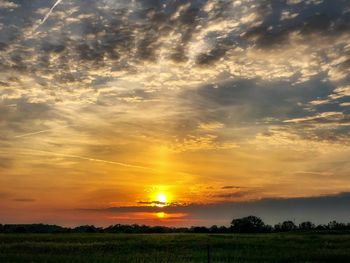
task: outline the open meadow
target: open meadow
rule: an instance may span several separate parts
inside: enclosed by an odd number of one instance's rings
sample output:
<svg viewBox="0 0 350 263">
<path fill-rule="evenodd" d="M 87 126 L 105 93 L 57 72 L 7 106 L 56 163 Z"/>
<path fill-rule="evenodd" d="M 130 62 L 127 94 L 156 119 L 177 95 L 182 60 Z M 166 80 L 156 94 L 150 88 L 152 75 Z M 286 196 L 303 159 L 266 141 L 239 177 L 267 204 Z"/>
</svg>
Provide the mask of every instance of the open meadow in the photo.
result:
<svg viewBox="0 0 350 263">
<path fill-rule="evenodd" d="M 0 234 L 0 262 L 4 263 L 11 262 L 70 262 L 74 263 L 85 262 L 179 262 L 301 262 L 350 262 L 350 233 L 280 233 L 258 234 L 124 234 Z"/>
</svg>

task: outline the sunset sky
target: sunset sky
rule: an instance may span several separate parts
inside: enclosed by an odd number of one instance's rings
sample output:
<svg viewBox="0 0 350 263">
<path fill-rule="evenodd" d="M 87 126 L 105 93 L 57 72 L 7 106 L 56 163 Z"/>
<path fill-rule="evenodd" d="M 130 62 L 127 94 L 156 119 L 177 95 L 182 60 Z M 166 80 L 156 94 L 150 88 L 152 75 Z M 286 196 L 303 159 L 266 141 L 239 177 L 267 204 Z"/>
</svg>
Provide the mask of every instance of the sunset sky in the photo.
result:
<svg viewBox="0 0 350 263">
<path fill-rule="evenodd" d="M 72 226 L 82 224 L 108 225 L 117 223 L 179 226 L 228 224 L 232 218 L 252 214 L 260 216 L 269 224 L 285 219 L 304 220 L 325 223 L 332 219 L 349 221 L 350 187 L 350 0 L 198 0 L 0 0 L 0 223 L 48 223 Z"/>
</svg>

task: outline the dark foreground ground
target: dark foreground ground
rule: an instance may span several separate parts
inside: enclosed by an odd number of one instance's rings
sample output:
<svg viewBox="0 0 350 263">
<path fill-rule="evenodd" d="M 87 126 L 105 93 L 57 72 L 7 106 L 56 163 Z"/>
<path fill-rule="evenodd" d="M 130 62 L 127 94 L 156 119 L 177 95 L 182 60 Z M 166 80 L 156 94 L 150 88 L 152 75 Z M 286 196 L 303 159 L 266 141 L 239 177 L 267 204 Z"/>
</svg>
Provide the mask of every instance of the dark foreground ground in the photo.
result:
<svg viewBox="0 0 350 263">
<path fill-rule="evenodd" d="M 274 234 L 220 234 L 216 235 L 196 234 L 143 234 L 139 235 L 133 234 L 0 234 L 0 263 L 11 262 L 72 262 L 76 263 L 83 262 L 176 262 L 208 262 L 208 243 L 209 245 L 210 263 L 217 262 L 333 262 L 350 262 L 350 234 L 335 233 L 331 234 L 319 233 L 278 233 Z"/>
</svg>

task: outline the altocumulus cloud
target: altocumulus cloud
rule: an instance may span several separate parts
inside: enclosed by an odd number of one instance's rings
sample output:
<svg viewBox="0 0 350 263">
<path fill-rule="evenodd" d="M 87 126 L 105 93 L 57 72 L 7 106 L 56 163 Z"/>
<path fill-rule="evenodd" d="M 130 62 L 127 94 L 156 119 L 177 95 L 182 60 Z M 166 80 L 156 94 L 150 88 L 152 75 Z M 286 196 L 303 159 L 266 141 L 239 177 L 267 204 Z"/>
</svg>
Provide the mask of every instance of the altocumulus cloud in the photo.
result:
<svg viewBox="0 0 350 263">
<path fill-rule="evenodd" d="M 1 53 L 0 74 L 1 111 L 6 119 L 4 134 L 25 134 L 27 129 L 21 131 L 20 124 L 25 119 L 28 124 L 37 123 L 38 115 L 29 112 L 40 112 L 40 118 L 53 120 L 28 133 L 69 125 L 77 121 L 74 116 L 77 111 L 96 120 L 101 120 L 101 114 L 114 116 L 146 109 L 154 115 L 148 104 L 157 102 L 157 122 L 169 128 L 166 133 L 174 133 L 180 144 L 179 148 L 195 150 L 201 147 L 212 148 L 228 148 L 238 146 L 227 134 L 227 130 L 235 123 L 265 124 L 254 128 L 250 137 L 260 134 L 272 134 L 271 130 L 300 130 L 299 136 L 321 140 L 329 130 L 344 142 L 348 135 L 349 99 L 347 86 L 349 73 L 349 1 L 302 1 L 230 1 L 201 0 L 195 1 L 90 1 L 28 1 L 12 0 L 1 3 L 0 40 Z M 198 130 L 202 123 L 215 123 L 222 125 L 217 131 Z M 173 105 L 171 112 L 160 113 L 169 104 Z M 338 118 L 329 118 L 328 112 L 337 113 Z M 166 123 L 165 118 L 171 115 L 170 123 Z M 12 109 L 7 105 L 18 105 Z M 267 127 L 268 122 L 274 126 Z M 236 141 L 240 139 L 233 135 Z"/>
<path fill-rule="evenodd" d="M 303 82 L 322 73 L 335 82 L 344 80 L 348 74 L 348 37 L 349 18 L 347 1 L 302 1 L 298 3 L 286 1 L 150 1 L 143 0 L 135 1 L 72 1 L 68 0 L 61 2 L 36 32 L 32 34 L 31 30 L 42 22 L 43 15 L 47 14 L 52 6 L 50 1 L 6 1 L 1 8 L 2 24 L 0 35 L 2 50 L 2 78 L 5 83 L 16 84 L 10 79 L 15 71 L 28 76 L 20 80 L 23 84 L 34 83 L 33 93 L 25 92 L 25 88 L 16 83 L 17 93 L 16 97 L 25 97 L 33 101 L 40 101 L 39 94 L 43 92 L 47 95 L 43 99 L 53 103 L 61 101 L 90 100 L 96 101 L 101 94 L 93 92 L 95 82 L 104 77 L 113 80 L 125 79 L 138 82 L 143 89 L 159 89 L 162 82 L 171 87 L 199 84 L 198 80 L 213 81 L 224 73 L 237 77 L 258 77 L 264 79 L 289 79 L 295 82 Z M 147 80 L 156 75 L 160 63 L 166 70 L 164 76 L 160 76 L 150 84 Z M 145 72 L 145 65 L 151 69 Z M 213 64 L 216 70 L 210 70 Z M 304 61 L 298 60 L 301 55 Z M 202 70 L 207 66 L 208 70 Z"/>
</svg>

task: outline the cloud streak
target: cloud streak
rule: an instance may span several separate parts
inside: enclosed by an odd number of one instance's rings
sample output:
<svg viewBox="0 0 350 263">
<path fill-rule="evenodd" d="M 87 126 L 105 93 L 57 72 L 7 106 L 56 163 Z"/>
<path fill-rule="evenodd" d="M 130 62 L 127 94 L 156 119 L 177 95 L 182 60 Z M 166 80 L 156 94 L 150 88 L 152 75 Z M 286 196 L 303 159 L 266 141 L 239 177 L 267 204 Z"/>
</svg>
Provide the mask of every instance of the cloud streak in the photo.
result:
<svg viewBox="0 0 350 263">
<path fill-rule="evenodd" d="M 36 135 L 43 133 L 49 132 L 57 130 L 68 127 L 72 126 L 70 125 L 66 125 L 68 126 L 64 126 L 57 128 L 53 128 L 40 131 L 29 133 L 24 134 L 20 135 L 14 136 L 14 138 L 20 138 Z"/>
<path fill-rule="evenodd" d="M 126 163 L 111 161 L 107 160 L 99 159 L 83 156 L 68 154 L 53 152 L 40 150 L 28 149 L 21 149 L 27 151 L 31 153 L 21 152 L 23 154 L 43 154 L 47 155 L 48 154 L 54 156 L 59 156 L 63 157 L 72 158 L 90 161 L 93 162 L 97 162 L 114 165 L 122 166 L 122 167 L 138 169 L 150 171 L 154 171 L 154 169 L 149 167 L 136 165 Z"/>
</svg>

